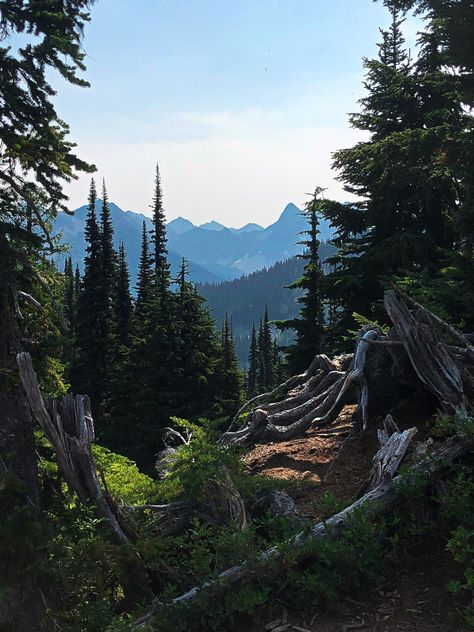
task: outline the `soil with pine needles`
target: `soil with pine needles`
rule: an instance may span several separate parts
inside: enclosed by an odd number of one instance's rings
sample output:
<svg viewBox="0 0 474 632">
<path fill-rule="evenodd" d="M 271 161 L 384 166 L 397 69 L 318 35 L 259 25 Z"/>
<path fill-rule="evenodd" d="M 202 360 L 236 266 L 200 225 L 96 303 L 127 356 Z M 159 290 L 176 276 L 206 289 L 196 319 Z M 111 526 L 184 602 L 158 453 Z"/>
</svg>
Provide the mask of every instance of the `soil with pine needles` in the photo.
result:
<svg viewBox="0 0 474 632">
<path fill-rule="evenodd" d="M 342 599 L 337 611 L 328 613 L 309 608 L 304 614 L 290 612 L 283 608 L 280 616 L 263 626 L 248 629 L 281 632 L 468 632 L 460 615 L 460 605 L 447 590 L 447 580 L 460 577 L 460 569 L 445 548 L 445 543 L 441 538 L 425 539 L 415 551 L 408 551 L 392 569 L 391 576 L 381 585 L 373 587 L 350 599 Z M 358 420 L 355 406 L 346 406 L 334 423 L 322 429 L 309 431 L 304 437 L 273 444 L 258 444 L 243 458 L 249 472 L 280 480 L 290 480 L 296 483 L 294 498 L 301 512 L 315 522 L 323 516 L 324 511 L 320 501 L 325 493 L 330 493 L 336 501 L 348 502 L 359 495 L 369 479 L 373 456 L 378 448 L 375 428 L 366 432 L 349 434 Z M 416 439 L 421 440 L 430 435 L 425 412 L 412 410 L 396 415 L 396 420 L 401 430 L 416 425 L 419 431 Z"/>
</svg>

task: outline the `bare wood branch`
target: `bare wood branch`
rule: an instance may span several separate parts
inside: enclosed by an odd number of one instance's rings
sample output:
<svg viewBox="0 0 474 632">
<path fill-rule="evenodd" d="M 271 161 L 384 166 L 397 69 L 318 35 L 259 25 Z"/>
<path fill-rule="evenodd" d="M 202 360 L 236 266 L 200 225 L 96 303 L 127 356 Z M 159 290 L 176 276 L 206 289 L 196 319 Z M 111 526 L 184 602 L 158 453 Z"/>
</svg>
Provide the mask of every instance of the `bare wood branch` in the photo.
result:
<svg viewBox="0 0 474 632">
<path fill-rule="evenodd" d="M 32 295 L 27 293 L 20 290 L 18 290 L 18 295 L 23 298 L 42 311 L 45 309 L 43 305 L 38 301 Z"/>
</svg>

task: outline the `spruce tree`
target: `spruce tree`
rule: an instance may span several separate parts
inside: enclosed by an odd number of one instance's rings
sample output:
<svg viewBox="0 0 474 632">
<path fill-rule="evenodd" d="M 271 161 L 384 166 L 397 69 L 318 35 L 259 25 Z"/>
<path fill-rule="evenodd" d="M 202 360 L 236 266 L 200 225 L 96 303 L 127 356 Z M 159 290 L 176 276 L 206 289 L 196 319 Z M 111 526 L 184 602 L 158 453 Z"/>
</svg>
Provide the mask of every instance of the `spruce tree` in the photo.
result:
<svg viewBox="0 0 474 632">
<path fill-rule="evenodd" d="M 18 374 L 16 354 L 24 350 L 18 315 L 18 289 L 41 297 L 35 272 L 43 268 L 43 258 L 57 254 L 49 230 L 58 209 L 65 209 L 66 196 L 62 185 L 77 177 L 77 171 L 94 171 L 91 167 L 79 159 L 68 136 L 69 128 L 56 112 L 53 97 L 55 93 L 48 79 L 57 73 L 70 84 L 87 85 L 77 74 L 84 69 L 83 34 L 91 3 L 87 0 L 68 0 L 68 2 L 44 3 L 22 1 L 1 3 L 0 160 L 0 449 L 2 465 L 0 469 L 0 528 L 4 547 L 9 548 L 4 536 L 11 533 L 16 543 L 14 564 L 2 564 L 2 594 L 0 612 L 0 628 L 7 630 L 48 629 L 52 620 L 40 588 L 41 583 L 35 558 L 43 560 L 42 552 L 37 556 L 33 549 L 45 527 L 45 516 L 41 515 L 37 470 L 37 447 L 34 440 L 35 427 Z"/>
<path fill-rule="evenodd" d="M 250 346 L 248 360 L 247 383 L 247 396 L 249 400 L 257 394 L 257 382 L 258 360 L 258 352 L 257 337 L 254 323 L 252 327 Z"/>
<path fill-rule="evenodd" d="M 168 258 L 165 214 L 163 208 L 163 197 L 159 167 L 157 163 L 155 177 L 155 187 L 152 208 L 152 228 L 151 232 L 153 248 L 153 252 L 152 257 L 154 265 L 155 275 L 155 289 L 158 306 L 164 320 L 171 325 L 171 316 L 170 273 L 170 269 L 167 257 Z"/>
<path fill-rule="evenodd" d="M 103 300 L 104 320 L 104 325 L 106 328 L 111 311 L 113 295 L 117 269 L 116 268 L 117 258 L 113 243 L 113 237 L 114 233 L 108 196 L 104 179 L 102 193 L 102 205 L 100 215 L 101 258 L 101 288 Z M 104 329 L 104 336 L 108 332 Z"/>
<path fill-rule="evenodd" d="M 422 114 L 412 63 L 405 50 L 400 18 L 393 11 L 391 29 L 382 32 L 378 58 L 363 61 L 367 72 L 365 83 L 367 94 L 360 100 L 361 112 L 350 115 L 351 126 L 370 134 L 369 138 L 348 149 L 339 150 L 334 156 L 334 166 L 339 172 L 346 191 L 358 197 L 362 201 L 351 204 L 343 204 L 326 201 L 321 206 L 326 216 L 338 230 L 335 242 L 340 252 L 330 260 L 335 270 L 326 277 L 325 290 L 339 317 L 335 332 L 338 337 L 355 325 L 352 314 L 356 312 L 370 318 L 385 319 L 381 303 L 384 288 L 395 275 L 404 276 L 423 269 L 434 273 L 440 262 L 440 250 L 449 242 L 443 210 L 436 200 L 438 193 L 442 196 L 445 183 L 432 178 L 433 155 L 425 125 L 426 117 Z"/>
<path fill-rule="evenodd" d="M 324 333 L 324 320 L 322 286 L 323 276 L 319 257 L 318 222 L 318 213 L 320 202 L 318 198 L 324 190 L 318 187 L 311 199 L 305 206 L 303 213 L 308 222 L 308 230 L 302 233 L 308 237 L 300 242 L 306 249 L 300 257 L 306 261 L 302 276 L 288 287 L 303 293 L 297 300 L 301 306 L 299 318 L 275 322 L 279 329 L 294 329 L 296 333 L 296 340 L 294 344 L 287 348 L 287 360 L 290 373 L 300 373 L 308 367 L 316 354 L 322 352 Z"/>
<path fill-rule="evenodd" d="M 455 75 L 459 78 L 463 94 L 463 103 L 469 106 L 474 106 L 474 39 L 472 35 L 472 26 L 474 22 L 474 3 L 470 0 L 384 0 L 384 4 L 392 9 L 406 11 L 413 9 L 423 17 L 432 20 L 436 25 L 446 68 L 451 76 Z"/>
<path fill-rule="evenodd" d="M 75 302 L 77 305 L 77 301 L 81 288 L 81 277 L 80 272 L 79 265 L 77 262 L 76 265 L 74 277 L 74 296 Z"/>
<path fill-rule="evenodd" d="M 257 365 L 257 383 L 259 392 L 261 393 L 265 391 L 265 366 L 263 350 L 263 320 L 261 316 L 260 318 L 259 327 L 257 337 L 258 360 Z"/>
<path fill-rule="evenodd" d="M 152 231 L 151 231 L 153 247 L 153 258 L 155 269 L 158 275 L 169 275 L 169 266 L 167 258 L 168 253 L 167 248 L 166 223 L 165 214 L 163 208 L 163 197 L 159 167 L 157 163 L 155 175 L 155 185 L 152 209 Z"/>
<path fill-rule="evenodd" d="M 101 429 L 101 440 L 110 448 L 122 453 L 127 453 L 127 438 L 129 425 L 134 404 L 133 399 L 139 396 L 138 391 L 130 386 L 141 379 L 134 369 L 130 359 L 132 324 L 132 313 L 133 309 L 129 286 L 130 282 L 125 250 L 123 242 L 119 245 L 117 277 L 113 297 L 113 317 L 110 327 L 110 338 L 108 386 L 103 407 L 104 412 L 103 417 L 104 423 Z"/>
<path fill-rule="evenodd" d="M 64 283 L 63 306 L 66 328 L 66 332 L 64 336 L 62 357 L 65 367 L 65 372 L 68 376 L 73 362 L 74 348 L 74 338 L 76 315 L 76 304 L 75 281 L 73 271 L 73 266 L 71 257 L 65 258 L 64 273 Z"/>
</svg>

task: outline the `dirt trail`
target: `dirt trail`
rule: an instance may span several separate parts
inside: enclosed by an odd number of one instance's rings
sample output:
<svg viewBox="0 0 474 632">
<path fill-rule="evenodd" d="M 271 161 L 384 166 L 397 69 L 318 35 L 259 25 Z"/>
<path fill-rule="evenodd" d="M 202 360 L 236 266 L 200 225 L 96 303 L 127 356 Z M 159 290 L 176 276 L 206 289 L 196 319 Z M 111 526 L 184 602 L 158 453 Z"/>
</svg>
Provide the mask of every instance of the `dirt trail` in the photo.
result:
<svg viewBox="0 0 474 632">
<path fill-rule="evenodd" d="M 309 610 L 305 615 L 289 614 L 283 609 L 282 616 L 261 629 L 283 632 L 461 632 L 469 630 L 462 623 L 457 607 L 446 587 L 447 579 L 456 577 L 460 572 L 441 540 L 425 541 L 422 546 L 395 565 L 392 576 L 382 585 L 352 599 L 342 599 L 338 611 L 331 615 Z M 335 422 L 321 430 L 310 431 L 304 437 L 274 444 L 257 444 L 244 458 L 250 472 L 277 479 L 300 481 L 305 482 L 296 487 L 294 498 L 303 514 L 315 522 L 322 517 L 323 510 L 319 501 L 327 491 L 338 501 L 348 501 L 358 495 L 366 483 L 372 466 L 372 459 L 378 447 L 375 430 L 364 434 L 349 435 L 357 419 L 356 406 L 346 406 Z M 395 419 L 402 429 L 417 425 L 419 432 L 417 439 L 425 438 L 428 434 L 427 425 L 419 411 L 412 412 Z"/>
<path fill-rule="evenodd" d="M 369 433 L 362 435 L 349 436 L 355 422 L 356 406 L 345 407 L 337 419 L 330 425 L 320 430 L 309 431 L 304 437 L 278 443 L 258 444 L 246 455 L 244 460 L 250 472 L 281 480 L 305 481 L 304 485 L 296 491 L 295 499 L 302 513 L 313 519 L 320 517 L 321 513 L 318 509 L 318 500 L 327 492 L 331 493 L 337 501 L 347 500 L 357 495 L 366 481 L 371 468 L 373 456 L 378 448 L 375 433 Z"/>
</svg>

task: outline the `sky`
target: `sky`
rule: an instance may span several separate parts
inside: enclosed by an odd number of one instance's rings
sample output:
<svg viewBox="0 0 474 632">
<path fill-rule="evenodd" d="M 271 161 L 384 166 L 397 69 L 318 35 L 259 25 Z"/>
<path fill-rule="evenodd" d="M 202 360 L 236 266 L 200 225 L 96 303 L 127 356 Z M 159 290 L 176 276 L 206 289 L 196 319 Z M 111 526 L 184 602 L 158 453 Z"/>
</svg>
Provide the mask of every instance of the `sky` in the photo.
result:
<svg viewBox="0 0 474 632">
<path fill-rule="evenodd" d="M 341 200 L 349 199 L 331 168 L 331 153 L 364 138 L 349 126 L 347 113 L 358 110 L 357 101 L 364 94 L 362 57 L 375 57 L 380 27 L 387 27 L 391 18 L 381 2 L 369 0 L 99 0 L 92 7 L 92 21 L 86 27 L 83 46 L 87 56 L 85 77 L 92 85 L 86 90 L 54 80 L 58 93 L 55 101 L 59 114 L 69 125 L 79 156 L 97 166 L 96 181 L 105 178 L 110 199 L 124 209 L 150 214 L 155 166 L 159 163 L 167 220 L 182 216 L 198 224 L 214 219 L 234 228 L 253 221 L 265 226 L 275 221 L 287 203 L 303 204 L 316 186 L 327 187 L 326 196 Z M 84 176 L 66 187 L 72 209 L 86 203 L 90 176 Z M 418 25 L 412 17 L 404 23 L 408 46 L 414 46 Z"/>
</svg>

